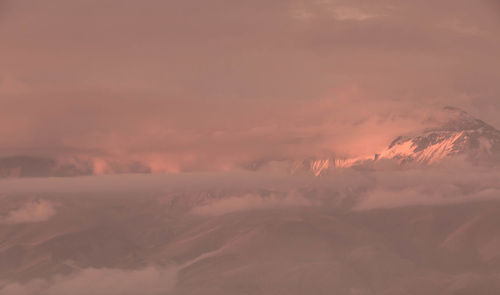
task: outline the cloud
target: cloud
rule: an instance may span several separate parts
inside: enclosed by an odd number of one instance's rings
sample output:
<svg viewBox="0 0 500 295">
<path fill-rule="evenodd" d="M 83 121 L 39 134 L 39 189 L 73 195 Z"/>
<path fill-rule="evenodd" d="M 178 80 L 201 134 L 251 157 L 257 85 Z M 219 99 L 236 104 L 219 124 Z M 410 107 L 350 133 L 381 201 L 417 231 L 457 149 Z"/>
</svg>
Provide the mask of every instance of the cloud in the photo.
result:
<svg viewBox="0 0 500 295">
<path fill-rule="evenodd" d="M 7 179 L 0 182 L 0 191 L 7 195 L 16 194 L 87 194 L 136 196 L 145 192 L 158 196 L 174 197 L 181 192 L 184 197 L 176 201 L 184 202 L 195 215 L 217 215 L 248 210 L 264 210 L 268 209 L 318 206 L 350 208 L 354 210 L 367 210 L 381 208 L 391 208 L 420 205 L 429 206 L 496 200 L 500 198 L 500 174 L 496 167 L 483 167 L 471 165 L 457 158 L 428 167 L 401 167 L 389 161 L 382 161 L 369 169 L 343 169 L 333 170 L 318 177 L 306 174 L 291 175 L 282 171 L 250 172 L 246 171 L 140 175 L 117 175 L 65 178 Z M 55 211 L 53 205 L 44 201 L 30 203 L 10 212 L 4 219 L 10 222 L 22 222 L 47 220 Z M 200 198 L 208 192 L 211 197 Z"/>
<path fill-rule="evenodd" d="M 356 21 L 360 22 L 380 17 L 382 16 L 381 14 L 368 12 L 368 10 L 363 7 L 349 6 L 330 1 L 317 1 L 306 3 L 300 2 L 295 4 L 294 8 L 291 9 L 291 15 L 292 17 L 302 21 L 311 22 L 315 19 L 322 17 L 331 18 L 337 21 Z"/>
<path fill-rule="evenodd" d="M 441 246 L 448 236 L 472 220 L 480 219 L 465 237 L 466 242 L 457 243 L 459 252 L 452 252 L 464 262 L 476 259 L 476 249 L 468 248 L 473 237 L 486 257 L 497 257 L 497 238 L 494 234 L 497 204 L 491 204 L 451 207 L 458 204 L 500 200 L 500 170 L 474 166 L 454 161 L 423 169 L 337 170 L 319 177 L 281 175 L 269 173 L 230 172 L 224 173 L 190 173 L 167 175 L 140 175 L 100 176 L 53 179 L 8 179 L 0 182 L 0 190 L 7 196 L 0 201 L 8 201 L 33 191 L 69 204 L 63 216 L 70 217 L 68 225 L 83 230 L 83 234 L 61 234 L 60 227 L 52 224 L 55 235 L 51 242 L 33 243 L 35 251 L 51 251 L 56 247 L 77 245 L 80 239 L 89 240 L 90 252 L 69 252 L 69 256 L 78 255 L 82 265 L 100 257 L 101 249 L 113 249 L 118 245 L 139 259 L 172 259 L 178 262 L 179 268 L 146 267 L 134 270 L 118 268 L 117 264 L 107 265 L 114 268 L 85 268 L 76 273 L 37 280 L 0 283 L 0 295 L 33 295 L 94 294 L 99 295 L 176 294 L 177 288 L 198 289 L 206 282 L 214 282 L 209 288 L 231 288 L 226 282 L 239 277 L 248 287 L 248 279 L 257 274 L 270 277 L 268 286 L 280 287 L 272 265 L 303 276 L 302 271 L 312 270 L 306 281 L 321 285 L 338 287 L 339 281 L 331 284 L 331 276 L 317 276 L 325 273 L 322 265 L 329 265 L 343 271 L 343 262 L 354 267 L 351 274 L 356 280 L 345 283 L 355 286 L 369 286 L 365 275 L 352 275 L 359 269 L 365 269 L 368 276 L 384 262 L 393 270 L 373 279 L 387 278 L 384 285 L 402 288 L 394 291 L 398 294 L 416 284 L 444 284 L 438 288 L 447 289 L 452 282 L 457 289 L 472 282 L 482 283 L 482 276 L 471 279 L 446 275 L 435 280 L 437 268 L 442 273 L 442 261 L 433 259 L 448 250 Z M 428 257 L 421 270 L 415 258 L 422 253 Z M 428 210 L 396 210 L 408 206 L 429 206 Z M 408 229 L 417 231 L 418 244 L 408 237 Z M 118 251 L 112 263 L 122 263 L 123 252 Z M 402 280 L 393 282 L 394 273 L 406 273 Z M 451 268 L 457 267 L 451 256 L 446 256 Z M 182 277 L 176 286 L 176 276 L 181 267 Z M 432 273 L 432 277 L 417 277 L 421 272 Z M 108 232 L 118 233 L 118 238 L 109 239 Z M 290 280 L 285 280 L 283 286 L 290 287 Z M 378 208 L 385 211 L 364 213 Z M 62 265 L 61 261 L 53 260 L 54 265 Z M 450 206 L 442 211 L 436 206 Z M 268 261 L 286 262 L 274 265 Z M 156 246 L 151 249 L 150 238 Z M 87 226 L 90 219 L 95 226 Z M 156 191 L 150 199 L 150 190 Z M 236 281 L 237 290 L 243 290 Z M 400 249 L 410 249 L 410 254 Z M 24 230 L 33 231 L 27 225 Z M 400 221 L 402 226 L 393 227 Z"/>
<path fill-rule="evenodd" d="M 279 196 L 275 195 L 265 196 L 253 194 L 246 194 L 248 195 L 231 197 L 218 200 L 214 200 L 210 201 L 206 204 L 195 207 L 191 210 L 192 214 L 214 216 L 243 211 L 252 210 L 278 209 L 298 207 L 307 207 L 317 205 L 314 201 L 298 195 L 293 195 Z"/>
<path fill-rule="evenodd" d="M 376 185 L 366 191 L 353 208 L 355 210 L 387 209 L 411 206 L 426 206 L 445 205 L 496 200 L 500 200 L 500 173 L 494 168 L 475 167 L 459 162 L 452 161 L 433 168 L 412 169 L 397 171 L 380 171 L 375 173 Z"/>
<path fill-rule="evenodd" d="M 378 17 L 380 15 L 368 13 L 360 10 L 354 7 L 337 7 L 332 9 L 332 12 L 335 18 L 336 19 L 341 21 L 350 20 L 359 21 L 363 21 Z"/>
<path fill-rule="evenodd" d="M 368 193 L 365 199 L 354 207 L 355 210 L 386 209 L 411 206 L 422 206 L 445 205 L 496 200 L 500 200 L 500 189 L 482 188 L 476 191 L 467 194 L 459 193 L 457 187 L 453 187 L 441 191 L 419 190 L 412 188 L 394 191 L 381 189 Z"/>
<path fill-rule="evenodd" d="M 37 279 L 24 283 L 10 283 L 0 288 L 0 295 L 64 295 L 68 294 L 77 295 L 85 295 L 89 294 L 98 295 L 134 295 L 138 294 L 151 295 L 169 294 L 168 292 L 174 288 L 177 274 L 176 269 L 172 267 L 164 269 L 150 266 L 142 269 L 132 270 L 104 268 L 103 269 L 89 268 L 84 269 L 75 274 L 62 276 L 56 276 L 48 280 Z"/>
<path fill-rule="evenodd" d="M 31 223 L 43 222 L 46 221 L 56 214 L 55 205 L 49 201 L 43 200 L 42 200 L 28 202 L 23 204 L 18 208 L 8 212 L 3 218 L 0 218 L 0 223 L 12 224 Z"/>
</svg>

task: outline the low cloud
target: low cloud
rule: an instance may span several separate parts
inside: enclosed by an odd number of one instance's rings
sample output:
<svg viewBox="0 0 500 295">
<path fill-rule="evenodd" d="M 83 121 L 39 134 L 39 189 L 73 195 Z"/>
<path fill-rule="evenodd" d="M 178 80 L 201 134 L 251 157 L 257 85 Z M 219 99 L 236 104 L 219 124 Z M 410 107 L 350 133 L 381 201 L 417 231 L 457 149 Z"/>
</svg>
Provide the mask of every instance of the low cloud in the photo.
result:
<svg viewBox="0 0 500 295">
<path fill-rule="evenodd" d="M 192 210 L 192 213 L 200 215 L 220 215 L 248 210 L 258 210 L 271 209 L 312 206 L 316 203 L 311 200 L 304 198 L 306 197 L 295 195 L 280 196 L 274 195 L 268 196 L 264 196 L 253 194 L 249 194 L 241 197 L 232 197 L 220 200 L 216 200 L 207 204 L 196 207 Z"/>
<path fill-rule="evenodd" d="M 0 223 L 12 224 L 29 223 L 33 223 L 46 221 L 56 214 L 56 212 L 54 204 L 48 201 L 42 200 L 38 200 L 25 203 L 20 207 L 9 212 L 2 218 L 0 218 Z"/>
<path fill-rule="evenodd" d="M 500 200 L 500 189 L 494 189 L 482 188 L 476 191 L 466 194 L 458 192 L 458 187 L 448 186 L 442 191 L 420 191 L 415 188 L 394 191 L 388 190 L 376 190 L 368 194 L 368 197 L 354 207 L 355 210 L 386 209 L 409 206 L 419 206 L 442 205 L 494 200 Z"/>
<path fill-rule="evenodd" d="M 321 206 L 341 206 L 345 209 L 364 210 L 421 205 L 442 205 L 500 199 L 500 173 L 496 167 L 480 167 L 454 161 L 423 168 L 404 168 L 380 162 L 375 171 L 369 170 L 343 169 L 333 170 L 319 177 L 308 175 L 291 175 L 280 172 L 243 172 L 158 174 L 148 175 L 116 175 L 64 178 L 8 179 L 0 182 L 0 191 L 7 195 L 22 194 L 40 194 L 44 195 L 61 194 L 115 195 L 132 196 L 148 193 L 168 198 L 181 193 L 191 213 L 199 215 L 216 215 L 247 210 L 260 210 L 278 208 Z M 3 222 L 15 223 L 44 221 L 55 214 L 54 205 L 46 201 L 37 201 L 26 204 L 4 215 Z M 198 197 L 207 193 L 215 197 Z"/>
<path fill-rule="evenodd" d="M 76 274 L 65 276 L 58 276 L 48 280 L 35 279 L 24 284 L 16 282 L 8 284 L 0 288 L 0 295 L 64 295 L 68 294 L 77 295 L 133 295 L 140 294 L 149 295 L 166 294 L 174 288 L 176 279 L 177 270 L 174 268 L 161 269 L 153 266 L 137 270 L 105 269 L 87 268 Z"/>
<path fill-rule="evenodd" d="M 421 206 L 444 205 L 493 200 L 500 200 L 500 173 L 494 169 L 479 167 L 456 163 L 449 163 L 436 167 L 424 169 L 413 169 L 397 171 L 382 171 L 376 172 L 376 185 L 366 191 L 354 207 L 355 210 L 385 209 L 409 206 Z"/>
</svg>

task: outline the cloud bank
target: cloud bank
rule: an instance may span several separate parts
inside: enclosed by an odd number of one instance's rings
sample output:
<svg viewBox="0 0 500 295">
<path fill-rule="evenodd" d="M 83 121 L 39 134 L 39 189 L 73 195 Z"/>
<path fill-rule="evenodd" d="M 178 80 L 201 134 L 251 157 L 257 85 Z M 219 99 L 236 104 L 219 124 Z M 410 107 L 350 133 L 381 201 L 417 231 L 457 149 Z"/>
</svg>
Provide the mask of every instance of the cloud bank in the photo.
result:
<svg viewBox="0 0 500 295">
<path fill-rule="evenodd" d="M 42 222 L 46 221 L 56 214 L 55 205 L 49 201 L 42 200 L 28 202 L 23 204 L 18 208 L 8 212 L 4 217 L 0 217 L 0 223 L 8 224 L 12 224 L 33 223 Z"/>
<path fill-rule="evenodd" d="M 77 194 L 94 195 L 123 195 L 129 197 L 146 193 L 157 196 L 175 196 L 179 194 L 185 195 L 186 200 L 205 194 L 219 196 L 215 198 L 206 197 L 196 204 L 192 212 L 201 215 L 215 215 L 246 210 L 316 206 L 345 206 L 357 210 L 420 205 L 437 205 L 494 200 L 500 199 L 500 172 L 495 168 L 475 166 L 459 161 L 447 161 L 439 165 L 423 168 L 400 168 L 392 166 L 388 169 L 370 170 L 340 169 L 318 177 L 307 175 L 292 175 L 270 172 L 181 173 L 177 174 L 96 176 L 68 178 L 8 179 L 0 181 L 0 191 L 7 195 L 25 194 L 51 195 L 56 194 L 73 195 Z M 11 223 L 43 221 L 51 217 L 55 212 L 54 206 L 45 200 L 26 204 L 8 213 L 3 219 Z"/>
<path fill-rule="evenodd" d="M 252 194 L 248 194 L 243 196 L 225 198 L 220 200 L 211 201 L 207 204 L 195 207 L 191 211 L 193 214 L 202 215 L 214 216 L 243 211 L 252 210 L 281 209 L 299 207 L 307 207 L 315 205 L 314 200 L 309 200 L 304 197 L 297 195 L 275 196 L 277 195 L 264 196 Z"/>
</svg>

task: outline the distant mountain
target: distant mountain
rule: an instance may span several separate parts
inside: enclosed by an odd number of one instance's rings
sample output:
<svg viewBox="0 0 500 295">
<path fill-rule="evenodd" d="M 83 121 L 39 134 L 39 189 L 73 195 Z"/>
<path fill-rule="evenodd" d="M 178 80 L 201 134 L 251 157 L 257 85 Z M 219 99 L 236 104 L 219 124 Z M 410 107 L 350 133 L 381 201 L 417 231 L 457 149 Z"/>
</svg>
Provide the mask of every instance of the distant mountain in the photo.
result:
<svg viewBox="0 0 500 295">
<path fill-rule="evenodd" d="M 315 175 L 318 176 L 327 171 L 331 169 L 337 169 L 348 168 L 352 167 L 361 166 L 368 162 L 375 161 L 375 156 L 373 157 L 339 158 L 331 157 L 319 159 L 313 158 L 308 159 L 294 163 L 292 169 L 292 174 L 296 174 L 301 172 L 306 171 Z"/>
<path fill-rule="evenodd" d="M 414 163 L 426 165 L 439 162 L 444 159 L 457 156 L 462 156 L 475 163 L 490 163 L 500 161 L 500 131 L 496 129 L 492 126 L 480 120 L 473 117 L 466 112 L 457 108 L 449 107 L 443 108 L 443 115 L 442 122 L 435 127 L 427 129 L 420 133 L 411 135 L 397 137 L 388 147 L 388 148 L 377 156 L 378 159 L 396 159 L 400 164 Z"/>
<path fill-rule="evenodd" d="M 435 164 L 447 159 L 461 157 L 475 164 L 500 164 L 500 131 L 481 120 L 475 118 L 463 110 L 453 107 L 444 107 L 436 117 L 434 127 L 425 129 L 421 132 L 399 136 L 392 141 L 385 150 L 370 157 L 340 158 L 331 157 L 325 158 L 311 158 L 293 164 L 292 173 L 308 172 L 318 176 L 332 169 L 355 167 L 364 167 L 372 165 L 383 160 L 391 160 L 402 166 L 409 165 L 425 166 Z"/>
<path fill-rule="evenodd" d="M 0 158 L 0 177 L 38 177 L 61 176 L 67 176 L 88 175 L 92 174 L 92 166 L 79 166 L 72 164 L 63 164 L 52 158 L 28 156 L 20 155 L 22 156 L 15 156 Z"/>
<path fill-rule="evenodd" d="M 83 159 L 76 157 L 68 159 L 59 159 L 48 157 L 33 156 L 19 155 L 0 158 L 0 178 L 19 177 L 60 177 L 83 176 L 106 173 L 106 174 L 129 173 L 151 173 L 150 169 L 146 166 L 136 162 L 129 162 L 121 163 L 109 161 L 104 163 L 92 161 L 92 159 Z"/>
<path fill-rule="evenodd" d="M 242 169 L 255 171 L 262 170 L 289 171 L 293 174 L 307 173 L 318 176 L 332 169 L 374 167 L 383 160 L 392 161 L 399 166 L 414 165 L 423 166 L 435 164 L 447 159 L 461 157 L 475 164 L 500 164 L 500 131 L 460 109 L 452 107 L 445 107 L 433 118 L 434 126 L 415 133 L 398 136 L 389 144 L 387 148 L 371 156 L 357 157 L 313 157 L 300 160 L 282 159 L 265 159 L 241 166 Z M 47 177 L 78 176 L 98 174 L 137 173 L 151 173 L 151 169 L 146 163 L 114 160 L 99 161 L 90 158 L 82 159 L 76 157 L 64 160 L 47 157 L 38 157 L 22 155 L 0 158 L 0 178 L 11 177 Z"/>
</svg>

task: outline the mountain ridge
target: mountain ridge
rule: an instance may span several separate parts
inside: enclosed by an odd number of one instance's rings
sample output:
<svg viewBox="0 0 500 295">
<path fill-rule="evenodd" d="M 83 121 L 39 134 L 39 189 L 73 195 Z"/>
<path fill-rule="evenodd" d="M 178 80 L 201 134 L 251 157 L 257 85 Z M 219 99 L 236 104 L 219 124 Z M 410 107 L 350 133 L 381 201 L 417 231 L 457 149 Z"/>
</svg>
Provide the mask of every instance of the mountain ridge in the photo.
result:
<svg viewBox="0 0 500 295">
<path fill-rule="evenodd" d="M 319 176 L 330 170 L 349 168 L 362 168 L 378 169 L 378 163 L 385 161 L 391 161 L 400 167 L 433 165 L 454 157 L 462 157 L 475 164 L 500 164 L 500 131 L 483 121 L 472 116 L 465 111 L 459 108 L 447 106 L 428 120 L 433 122 L 433 126 L 416 132 L 399 135 L 388 144 L 387 148 L 370 156 L 346 157 L 312 157 L 297 160 L 287 159 L 255 161 L 247 165 L 241 165 L 240 169 L 256 171 L 268 169 L 272 169 L 297 174 L 305 173 Z M 146 164 L 139 161 L 125 162 L 121 161 L 73 157 L 69 160 L 50 157 L 23 155 L 17 155 L 0 158 L 0 178 L 15 177 L 57 177 L 84 176 L 100 174 L 137 173 L 152 173 L 152 169 Z"/>
<path fill-rule="evenodd" d="M 331 169 L 342 168 L 365 167 L 383 160 L 395 161 L 400 166 L 426 166 L 436 164 L 444 160 L 460 156 L 475 164 L 500 164 L 500 131 L 483 121 L 472 116 L 465 111 L 455 107 L 447 106 L 442 109 L 437 118 L 433 118 L 434 126 L 417 132 L 398 136 L 390 142 L 386 149 L 367 157 L 341 158 L 332 157 L 302 161 L 298 166 L 307 167 L 308 172 L 318 176 Z"/>
<path fill-rule="evenodd" d="M 425 129 L 421 132 L 415 135 L 405 136 L 399 136 L 391 142 L 387 149 L 380 154 L 379 159 L 393 159 L 397 160 L 402 164 L 408 163 L 427 164 L 436 163 L 444 159 L 460 155 L 475 163 L 500 159 L 500 131 L 483 121 L 473 117 L 466 112 L 460 109 L 452 107 L 444 107 L 443 112 L 445 117 L 442 123 L 434 127 Z"/>
</svg>

